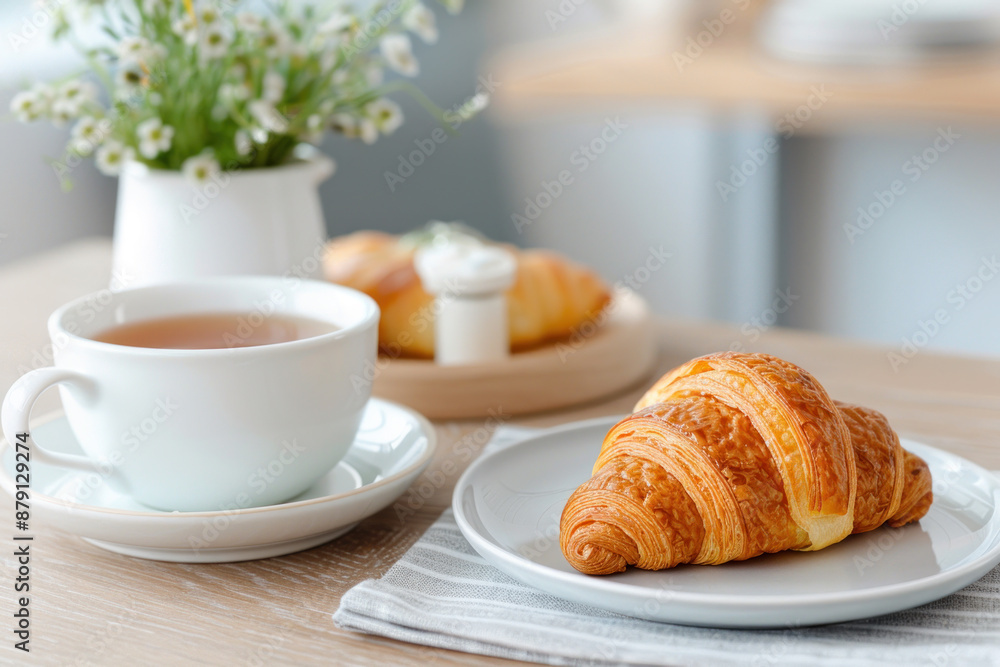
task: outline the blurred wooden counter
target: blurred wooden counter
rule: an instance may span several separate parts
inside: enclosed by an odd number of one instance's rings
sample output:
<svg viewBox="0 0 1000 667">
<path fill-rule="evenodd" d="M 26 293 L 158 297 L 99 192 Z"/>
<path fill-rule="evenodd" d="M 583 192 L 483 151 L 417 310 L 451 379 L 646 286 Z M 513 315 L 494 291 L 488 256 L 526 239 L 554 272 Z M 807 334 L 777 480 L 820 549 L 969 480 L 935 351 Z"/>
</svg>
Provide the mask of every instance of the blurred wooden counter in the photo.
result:
<svg viewBox="0 0 1000 667">
<path fill-rule="evenodd" d="M 935 120 L 961 117 L 1000 122 L 1000 53 L 987 53 L 934 64 L 887 66 L 843 66 L 802 64 L 775 59 L 762 52 L 755 42 L 752 14 L 735 12 L 737 18 L 716 37 L 699 21 L 672 36 L 650 26 L 619 27 L 592 34 L 509 47 L 483 68 L 500 82 L 493 104 L 501 116 L 527 115 L 558 111 L 620 109 L 624 104 L 695 102 L 714 108 L 749 108 L 768 112 L 779 119 L 805 105 L 815 104 L 816 87 L 824 86 L 823 115 L 826 121 L 913 118 Z M 810 132 L 818 128 L 810 122 Z"/>
</svg>

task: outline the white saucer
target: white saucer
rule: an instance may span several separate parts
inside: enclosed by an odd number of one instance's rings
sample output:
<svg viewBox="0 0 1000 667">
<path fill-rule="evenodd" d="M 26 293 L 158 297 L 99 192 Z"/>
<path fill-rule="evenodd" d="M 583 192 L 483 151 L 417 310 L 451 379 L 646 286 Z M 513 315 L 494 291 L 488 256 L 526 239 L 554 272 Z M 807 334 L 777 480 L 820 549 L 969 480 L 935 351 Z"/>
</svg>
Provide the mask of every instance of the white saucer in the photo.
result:
<svg viewBox="0 0 1000 667">
<path fill-rule="evenodd" d="M 31 520 L 80 537 L 101 548 L 135 557 L 178 562 L 232 562 L 284 555 L 322 544 L 351 530 L 358 522 L 391 504 L 429 464 L 435 448 L 434 428 L 415 411 L 383 400 L 370 399 L 358 434 L 343 462 L 304 493 L 285 504 L 207 512 L 164 512 L 148 508 L 112 490 L 97 474 L 90 475 L 33 462 L 31 466 Z M 42 417 L 32 426 L 32 437 L 55 451 L 80 454 L 81 450 L 61 412 Z M 4 441 L 0 485 L 12 496 L 13 453 Z"/>
<path fill-rule="evenodd" d="M 454 492 L 453 507 L 457 524 L 471 544 L 485 559 L 514 578 L 561 598 L 636 617 L 679 624 L 718 627 L 783 627 L 829 623 L 865 618 L 906 609 L 944 597 L 979 579 L 1000 562 L 1000 478 L 960 457 L 904 439 L 904 447 L 927 460 L 934 479 L 934 504 L 921 522 L 898 529 L 880 528 L 815 552 L 785 552 L 717 566 L 684 566 L 656 572 L 635 569 L 605 577 L 588 576 L 574 570 L 563 557 L 559 545 L 559 519 L 568 496 L 589 477 L 606 432 L 619 420 L 604 418 L 554 428 L 518 444 L 481 456 L 461 477 Z"/>
</svg>

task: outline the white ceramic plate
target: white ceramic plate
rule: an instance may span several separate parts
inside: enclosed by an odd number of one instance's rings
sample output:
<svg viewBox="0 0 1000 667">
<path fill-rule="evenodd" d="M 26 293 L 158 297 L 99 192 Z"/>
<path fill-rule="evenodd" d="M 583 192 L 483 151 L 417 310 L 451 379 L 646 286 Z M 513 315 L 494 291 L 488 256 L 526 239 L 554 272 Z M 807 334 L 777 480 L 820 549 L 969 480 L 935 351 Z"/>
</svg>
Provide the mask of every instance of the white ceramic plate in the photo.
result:
<svg viewBox="0 0 1000 667">
<path fill-rule="evenodd" d="M 96 473 L 91 475 L 36 463 L 31 464 L 31 521 L 78 536 L 99 547 L 136 557 L 179 562 L 227 562 L 271 557 L 291 553 L 322 544 L 351 530 L 359 521 L 385 508 L 404 492 L 431 460 L 435 447 L 434 429 L 422 416 L 405 407 L 373 398 L 366 407 L 359 433 L 342 463 L 297 498 L 279 505 L 208 512 L 164 512 L 148 508 L 110 489 Z M 62 412 L 40 418 L 32 427 L 32 438 L 59 452 L 82 453 Z M 3 449 L 1 486 L 12 495 L 14 456 L 6 442 L 1 440 Z"/>
<path fill-rule="evenodd" d="M 903 446 L 926 459 L 934 479 L 935 502 L 921 522 L 899 529 L 881 528 L 815 552 L 785 552 L 717 566 L 684 566 L 657 572 L 634 569 L 601 578 L 578 573 L 566 562 L 559 547 L 558 524 L 565 502 L 576 487 L 589 478 L 605 434 L 618 419 L 605 418 L 561 426 L 480 458 L 460 478 L 452 499 L 456 520 L 466 538 L 485 559 L 518 580 L 565 599 L 636 617 L 679 624 L 718 627 L 781 627 L 830 623 L 871 617 L 920 605 L 950 594 L 975 581 L 1000 562 L 1000 480 L 986 470 L 959 457 L 909 440 Z"/>
</svg>

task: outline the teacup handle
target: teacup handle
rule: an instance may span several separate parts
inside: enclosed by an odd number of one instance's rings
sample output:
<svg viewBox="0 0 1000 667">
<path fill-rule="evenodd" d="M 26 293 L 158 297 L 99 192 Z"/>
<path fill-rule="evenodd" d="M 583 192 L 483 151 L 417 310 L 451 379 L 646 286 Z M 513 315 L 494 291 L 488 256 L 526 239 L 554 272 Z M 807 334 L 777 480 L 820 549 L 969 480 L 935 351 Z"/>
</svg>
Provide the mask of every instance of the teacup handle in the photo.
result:
<svg viewBox="0 0 1000 667">
<path fill-rule="evenodd" d="M 0 416 L 3 433 L 7 442 L 12 449 L 17 450 L 16 443 L 24 441 L 18 439 L 18 435 L 28 433 L 31 408 L 41 394 L 48 389 L 60 383 L 73 383 L 86 390 L 92 390 L 95 386 L 91 379 L 79 373 L 64 369 L 50 367 L 33 370 L 20 377 L 12 386 L 4 399 Z M 85 456 L 59 453 L 46 450 L 36 441 L 31 451 L 35 460 L 46 464 L 92 472 L 96 468 L 90 459 Z"/>
</svg>

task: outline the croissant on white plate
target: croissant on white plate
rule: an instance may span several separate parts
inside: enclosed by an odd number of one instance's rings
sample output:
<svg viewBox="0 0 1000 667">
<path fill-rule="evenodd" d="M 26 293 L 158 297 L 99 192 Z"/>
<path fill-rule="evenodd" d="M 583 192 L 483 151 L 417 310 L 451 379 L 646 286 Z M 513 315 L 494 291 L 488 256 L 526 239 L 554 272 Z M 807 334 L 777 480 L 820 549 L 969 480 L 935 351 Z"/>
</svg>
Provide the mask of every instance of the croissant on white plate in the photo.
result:
<svg viewBox="0 0 1000 667">
<path fill-rule="evenodd" d="M 606 436 L 591 477 L 569 497 L 561 517 L 560 544 L 565 557 L 574 568 L 588 574 L 608 574 L 625 570 L 630 565 L 655 571 L 683 564 L 718 564 L 785 550 L 818 550 L 842 540 L 850 534 L 872 530 L 886 523 L 895 528 L 924 517 L 932 502 L 931 474 L 925 461 L 902 448 L 898 437 L 880 412 L 833 401 L 815 378 L 795 365 L 769 355 L 726 352 L 695 359 L 665 375 L 639 400 L 634 413 L 614 426 Z"/>
</svg>

